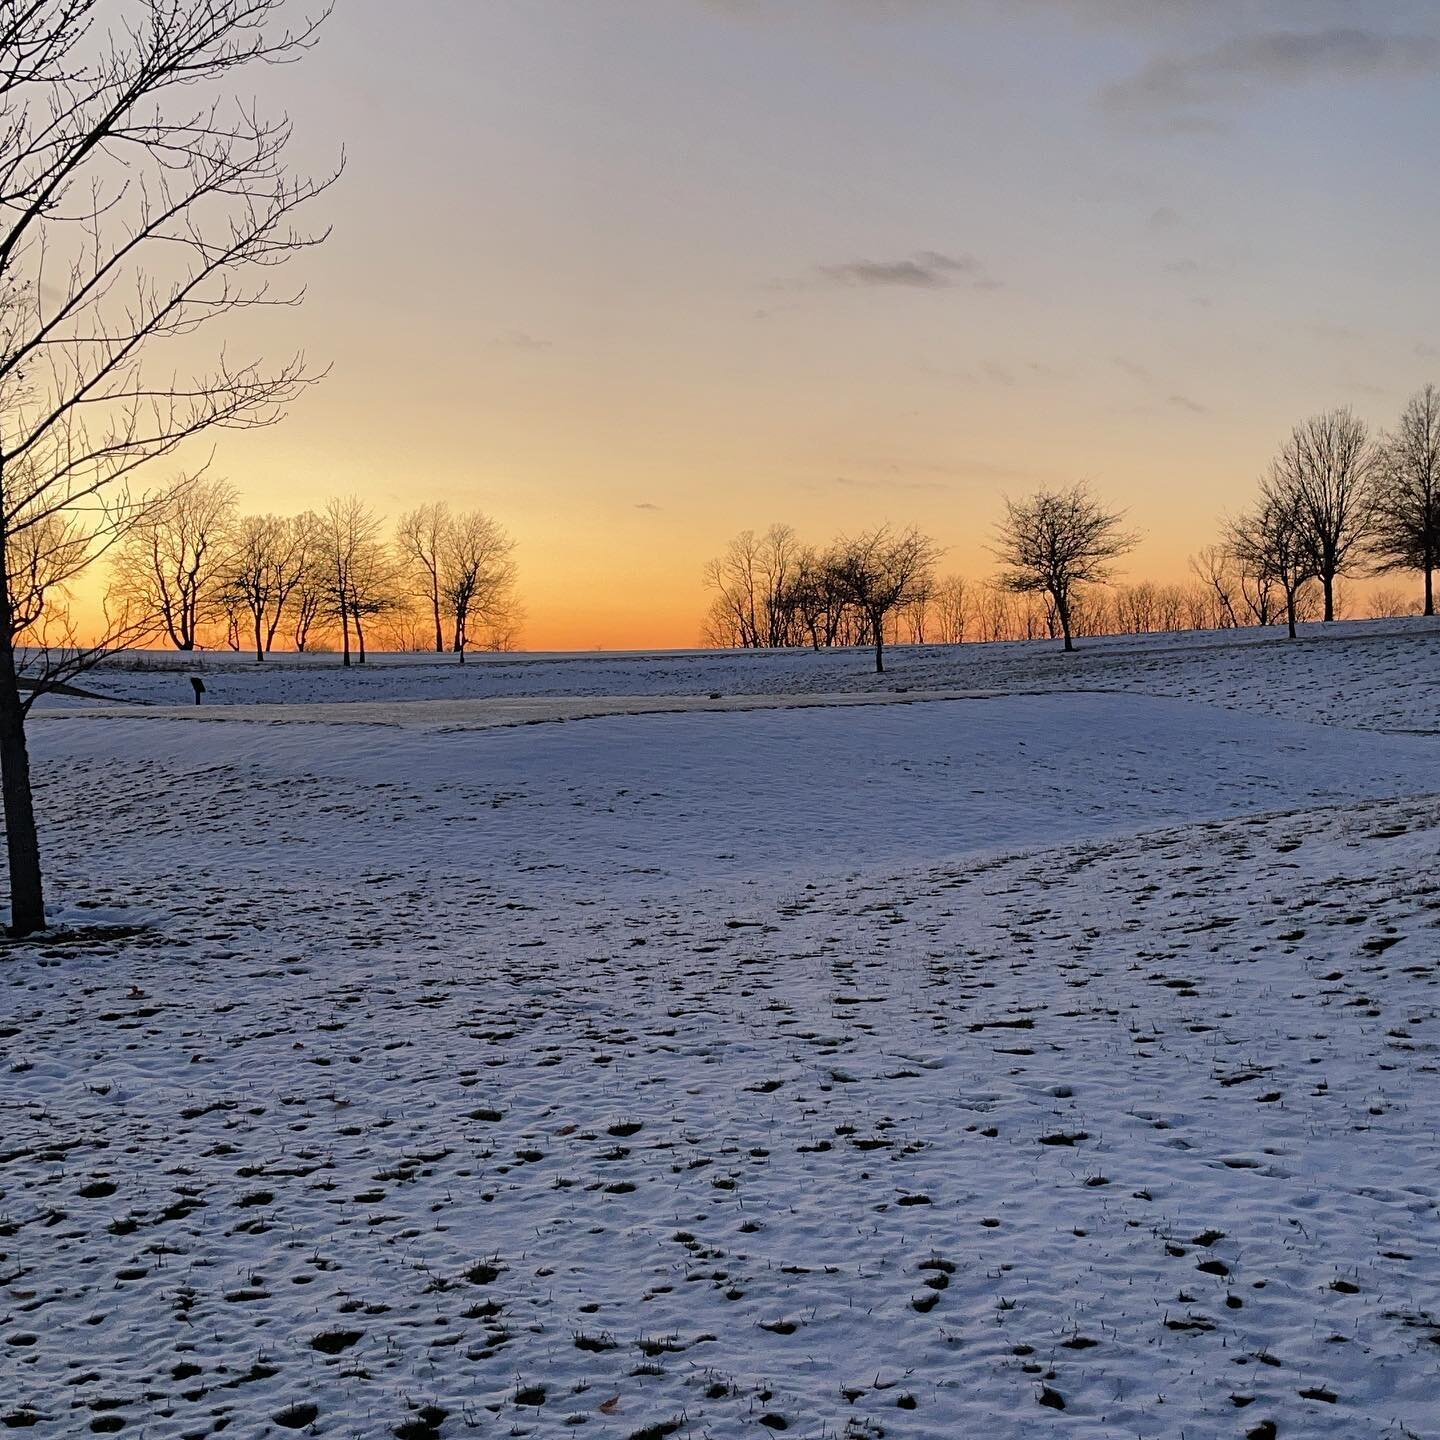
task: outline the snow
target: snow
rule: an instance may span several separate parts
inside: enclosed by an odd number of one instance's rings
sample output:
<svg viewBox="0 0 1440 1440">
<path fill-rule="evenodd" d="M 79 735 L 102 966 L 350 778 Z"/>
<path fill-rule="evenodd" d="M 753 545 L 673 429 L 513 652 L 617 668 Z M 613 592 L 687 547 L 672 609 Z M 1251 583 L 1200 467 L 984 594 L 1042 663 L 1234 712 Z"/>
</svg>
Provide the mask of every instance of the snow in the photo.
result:
<svg viewBox="0 0 1440 1440">
<path fill-rule="evenodd" d="M 723 657 L 727 699 L 711 703 L 694 657 L 478 664 L 491 689 L 434 694 L 438 665 L 377 666 L 338 704 L 324 668 L 225 674 L 233 703 L 194 710 L 42 708 L 31 727 L 50 864 L 67 918 L 93 926 L 70 941 L 8 950 L 0 1030 L 0 1418 L 38 1435 L 462 1435 L 1031 1437 L 1310 1436 L 1440 1436 L 1440 1023 L 1434 954 L 1439 917 L 1440 745 L 1434 730 L 1434 635 L 1418 627 L 1282 646 L 1124 645 L 1077 659 L 1086 691 L 917 700 L 920 689 L 1033 689 L 1048 653 L 897 652 L 892 693 L 863 688 L 862 657 Z"/>
<path fill-rule="evenodd" d="M 485 699 L 546 696 L 677 696 L 866 693 L 893 694 L 898 685 L 910 691 L 1120 690 L 1174 696 L 1351 726 L 1435 730 L 1440 703 L 1440 622 L 1418 619 L 1302 627 L 1302 641 L 1291 644 L 1275 629 L 1117 637 L 1088 641 L 1068 656 L 1053 642 L 891 648 L 885 676 L 876 676 L 867 651 L 662 652 L 637 656 L 472 656 L 463 667 L 451 656 L 379 656 L 363 667 L 341 668 L 338 656 L 274 656 L 261 667 L 243 655 L 213 651 L 197 657 L 146 654 L 121 657 L 87 678 L 87 688 L 124 700 L 164 705 L 193 705 L 189 674 L 204 675 L 207 705 Z"/>
</svg>

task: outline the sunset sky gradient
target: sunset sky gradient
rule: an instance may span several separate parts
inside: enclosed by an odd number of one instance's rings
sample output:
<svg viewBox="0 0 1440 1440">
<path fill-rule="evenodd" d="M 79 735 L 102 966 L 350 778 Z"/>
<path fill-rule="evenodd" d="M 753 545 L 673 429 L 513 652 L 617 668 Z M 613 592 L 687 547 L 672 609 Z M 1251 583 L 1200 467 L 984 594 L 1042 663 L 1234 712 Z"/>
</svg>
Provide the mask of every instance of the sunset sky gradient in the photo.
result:
<svg viewBox="0 0 1440 1440">
<path fill-rule="evenodd" d="M 1003 493 L 1086 478 L 1147 534 L 1130 576 L 1172 578 L 1238 504 L 1291 423 L 1339 402 L 1387 425 L 1412 390 L 1440 374 L 1440 195 L 1432 179 L 1440 115 L 1440 20 L 1434 5 L 1394 0 L 609 0 L 342 0 L 313 56 L 263 77 L 262 102 L 296 119 L 298 165 L 324 171 L 343 143 L 348 173 L 321 205 L 334 238 L 304 262 L 305 306 L 267 315 L 234 340 L 273 354 L 297 344 L 334 371 L 275 431 L 220 437 L 214 462 L 252 509 L 290 511 L 353 491 L 391 515 L 431 497 L 492 511 L 518 539 L 528 649 L 692 645 L 706 604 L 699 569 L 738 530 L 785 519 L 814 539 L 883 520 L 921 525 L 947 547 L 946 567 L 981 576 Z"/>
</svg>

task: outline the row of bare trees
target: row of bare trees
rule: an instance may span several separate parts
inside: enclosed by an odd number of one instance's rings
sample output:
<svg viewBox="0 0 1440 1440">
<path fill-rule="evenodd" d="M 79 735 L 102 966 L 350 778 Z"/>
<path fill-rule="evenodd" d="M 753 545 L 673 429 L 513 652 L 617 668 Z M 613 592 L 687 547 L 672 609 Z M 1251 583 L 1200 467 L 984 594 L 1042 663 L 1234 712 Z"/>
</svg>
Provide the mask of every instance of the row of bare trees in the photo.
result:
<svg viewBox="0 0 1440 1440">
<path fill-rule="evenodd" d="M 910 640 L 923 644 L 933 616 L 931 636 L 939 644 L 965 641 L 981 598 L 1000 602 L 987 608 L 988 619 L 1003 612 L 1008 633 L 1019 614 L 1045 615 L 1048 634 L 1061 637 L 1068 651 L 1082 626 L 1089 591 L 1109 580 L 1115 562 L 1137 543 L 1137 537 L 1082 484 L 1065 489 L 1043 490 L 1023 501 L 1008 501 L 993 551 L 1004 568 L 997 583 L 984 592 L 973 591 L 962 577 L 935 578 L 940 547 L 914 529 L 898 532 L 886 526 L 839 539 L 823 549 L 805 545 L 789 525 L 773 525 L 760 536 L 746 530 L 704 569 L 705 584 L 714 592 L 703 635 L 707 643 L 728 648 L 826 647 L 867 644 L 875 647 L 877 672 L 883 671 L 883 645 L 908 627 Z"/>
<path fill-rule="evenodd" d="M 512 649 L 519 627 L 513 542 L 491 516 L 479 511 L 455 513 L 444 503 L 427 503 L 401 516 L 391 539 L 377 513 L 355 497 L 334 497 L 322 509 L 291 516 L 240 514 L 235 490 L 226 482 L 202 476 L 181 481 L 135 520 L 116 549 L 110 594 L 118 611 L 149 618 L 155 634 L 184 652 L 219 634 L 235 650 L 248 642 L 259 662 L 278 644 L 304 653 L 322 636 L 336 639 L 346 665 L 367 659 L 370 626 L 384 622 L 390 635 L 418 629 L 437 652 L 452 650 L 463 664 L 466 648 Z"/>
<path fill-rule="evenodd" d="M 731 541 L 724 554 L 706 565 L 705 582 L 714 593 L 705 628 L 706 643 L 733 648 L 773 648 L 808 645 L 816 649 L 829 646 L 867 644 L 874 648 L 877 674 L 884 670 L 884 648 L 895 617 L 911 608 L 930 592 L 939 551 L 932 541 L 913 529 L 897 531 L 885 526 L 838 539 L 823 550 L 804 544 L 789 525 L 772 525 L 761 537 L 748 530 Z"/>
<path fill-rule="evenodd" d="M 936 577 L 937 546 L 912 530 L 904 534 L 915 562 L 881 611 L 860 604 L 847 558 L 872 538 L 896 538 L 885 528 L 822 550 L 806 545 L 787 524 L 742 533 L 704 571 L 713 598 L 702 636 L 708 644 L 730 647 L 768 648 L 876 643 L 1061 638 L 1069 651 L 1076 636 L 1285 624 L 1292 639 L 1301 620 L 1338 618 L 1342 582 L 1351 577 L 1414 573 L 1423 580 L 1423 600 L 1414 608 L 1393 590 L 1375 593 L 1371 614 L 1435 613 L 1435 572 L 1440 563 L 1440 391 L 1428 384 L 1409 401 L 1395 429 L 1375 436 L 1348 408 L 1324 412 L 1294 428 L 1260 482 L 1256 504 L 1225 522 L 1223 539 L 1192 556 L 1190 584 L 1112 586 L 1114 569 L 1139 538 L 1084 485 L 1041 490 L 1021 500 L 1007 500 L 991 549 L 1002 569 L 996 579 L 977 585 L 958 575 Z"/>
<path fill-rule="evenodd" d="M 1197 566 L 1236 623 L 1241 609 L 1263 624 L 1283 617 L 1292 639 L 1311 595 L 1318 591 L 1323 621 L 1337 616 L 1337 585 L 1346 576 L 1417 572 L 1423 583 L 1422 614 L 1435 615 L 1434 573 L 1440 562 L 1440 391 L 1428 384 L 1410 400 L 1394 430 L 1373 436 L 1365 422 L 1343 407 L 1313 416 L 1294 429 L 1262 477 L 1256 504 L 1227 523 L 1223 543 L 1197 557 Z"/>
</svg>

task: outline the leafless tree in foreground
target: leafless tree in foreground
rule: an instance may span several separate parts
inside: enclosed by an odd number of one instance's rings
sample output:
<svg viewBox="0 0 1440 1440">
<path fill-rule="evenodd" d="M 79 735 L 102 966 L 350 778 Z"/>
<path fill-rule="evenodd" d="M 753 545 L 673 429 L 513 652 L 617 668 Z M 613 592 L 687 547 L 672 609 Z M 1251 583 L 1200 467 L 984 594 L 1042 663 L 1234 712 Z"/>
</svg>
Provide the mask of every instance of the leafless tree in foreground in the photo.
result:
<svg viewBox="0 0 1440 1440">
<path fill-rule="evenodd" d="M 1369 545 L 1378 572 L 1419 571 L 1424 579 L 1423 615 L 1435 615 L 1434 574 L 1440 563 L 1440 391 L 1428 383 L 1408 404 L 1395 431 L 1383 438 L 1377 471 L 1373 531 Z"/>
<path fill-rule="evenodd" d="M 940 551 L 933 541 L 912 528 L 898 533 L 885 525 L 837 543 L 827 563 L 838 591 L 865 619 L 870 642 L 874 645 L 876 673 L 884 673 L 885 622 L 892 612 L 903 609 L 928 592 Z"/>
<path fill-rule="evenodd" d="M 1298 522 L 1301 541 L 1309 552 L 1311 571 L 1322 587 L 1326 623 L 1336 619 L 1336 580 L 1360 566 L 1374 525 L 1373 484 L 1379 460 L 1379 450 L 1371 440 L 1366 425 L 1346 408 L 1318 414 L 1297 427 L 1281 449 L 1266 483 L 1267 491 L 1285 495 L 1281 506 Z"/>
<path fill-rule="evenodd" d="M 112 590 L 136 614 L 154 615 L 158 627 L 178 651 L 194 650 L 201 626 L 213 621 L 222 609 L 224 570 L 229 560 L 230 529 L 236 508 L 235 490 L 227 482 L 206 478 L 185 478 L 151 505 L 130 525 L 116 555 Z"/>
<path fill-rule="evenodd" d="M 1047 595 L 1053 606 L 1067 652 L 1073 650 L 1078 592 L 1085 586 L 1103 583 L 1112 576 L 1116 561 L 1135 548 L 1139 536 L 1123 528 L 1123 514 L 1110 511 L 1081 483 L 1065 489 L 1045 489 L 1022 501 L 1005 500 L 1006 511 L 993 552 L 1005 569 L 1000 582 L 1014 593 Z"/>
<path fill-rule="evenodd" d="M 71 572 L 122 537 L 146 506 L 133 503 L 125 487 L 136 471 L 213 426 L 247 427 L 271 423 L 314 376 L 298 356 L 273 368 L 219 358 L 212 370 L 186 378 L 185 358 L 198 330 L 241 309 L 294 302 L 298 296 L 273 293 L 266 279 L 275 268 L 321 238 L 294 230 L 295 213 L 330 183 L 291 177 L 284 163 L 291 127 L 226 98 L 229 82 L 247 67 L 296 60 L 315 38 L 314 22 L 288 30 L 279 23 L 281 0 L 136 0 L 123 18 L 100 0 L 0 0 L 0 574 L 0 750 L 10 881 L 12 934 L 25 935 L 45 927 L 45 906 L 24 725 L 33 700 L 89 667 L 131 636 L 134 616 L 114 614 L 92 644 L 81 646 L 62 629 L 55 644 L 30 644 L 11 584 L 40 553 L 42 567 Z"/>
</svg>

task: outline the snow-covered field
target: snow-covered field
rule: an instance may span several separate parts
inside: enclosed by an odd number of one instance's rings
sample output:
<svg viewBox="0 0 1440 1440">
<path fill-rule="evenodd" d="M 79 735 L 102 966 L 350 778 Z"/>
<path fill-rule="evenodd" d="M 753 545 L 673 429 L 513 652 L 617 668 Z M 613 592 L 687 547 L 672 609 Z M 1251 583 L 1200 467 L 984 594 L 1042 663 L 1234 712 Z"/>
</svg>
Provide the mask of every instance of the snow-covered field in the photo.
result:
<svg viewBox="0 0 1440 1440">
<path fill-rule="evenodd" d="M 1087 642 L 1071 656 L 1050 642 L 894 648 L 888 652 L 887 675 L 877 676 L 865 651 L 673 652 L 623 656 L 472 656 L 463 667 L 450 656 L 382 656 L 344 671 L 337 655 L 273 656 L 262 668 L 245 656 L 220 651 L 182 658 L 173 653 L 124 655 L 85 680 L 89 689 L 115 698 L 159 705 L 191 705 L 190 674 L 203 675 L 209 704 L 384 702 L 388 700 L 485 701 L 510 697 L 679 696 L 892 693 L 898 685 L 913 691 L 1122 690 L 1187 698 L 1358 727 L 1440 730 L 1440 622 L 1420 619 L 1305 626 L 1300 644 L 1289 644 L 1278 629 L 1104 638 Z"/>
<path fill-rule="evenodd" d="M 880 682 L 858 656 L 654 657 L 380 665 L 358 677 L 321 666 L 211 667 L 202 711 L 59 705 L 37 714 L 32 735 L 54 885 L 68 920 L 151 928 L 0 951 L 0 1422 L 34 1435 L 596 1436 L 1013 1437 L 1440 1437 L 1440 748 L 1435 631 L 1378 625 L 1291 646 L 1196 639 L 1108 642 L 1066 659 L 1041 646 L 899 652 Z M 90 680 L 97 692 L 166 705 L 185 674 L 111 669 Z M 649 707 L 635 697 L 670 697 L 669 712 L 523 722 Z M 931 691 L 986 691 L 986 697 L 903 703 Z"/>
</svg>

